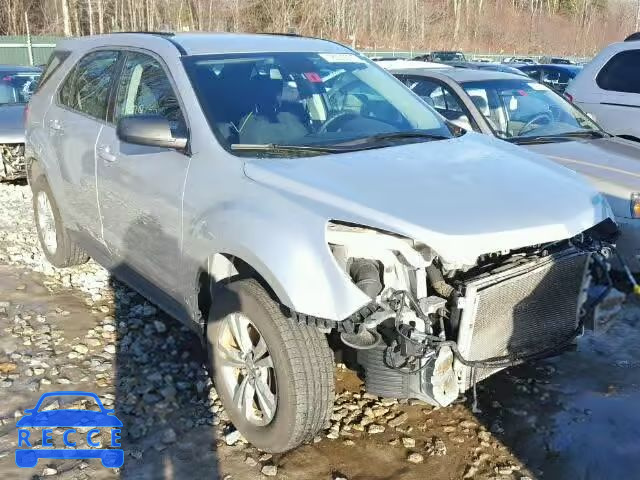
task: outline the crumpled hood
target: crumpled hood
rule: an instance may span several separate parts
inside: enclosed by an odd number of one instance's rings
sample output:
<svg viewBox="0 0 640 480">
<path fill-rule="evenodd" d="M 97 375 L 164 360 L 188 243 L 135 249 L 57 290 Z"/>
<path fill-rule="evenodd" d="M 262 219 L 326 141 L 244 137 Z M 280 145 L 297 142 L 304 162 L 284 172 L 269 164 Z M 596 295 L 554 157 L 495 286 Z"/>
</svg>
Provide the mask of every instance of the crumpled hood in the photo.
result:
<svg viewBox="0 0 640 480">
<path fill-rule="evenodd" d="M 310 214 L 323 214 L 326 218 L 362 224 L 401 234 L 430 245 L 446 262 L 473 265 L 479 255 L 569 238 L 610 216 L 610 209 L 601 195 L 574 173 L 526 150 L 489 137 L 469 133 L 457 139 L 412 144 L 351 153 L 304 158 L 272 159 L 249 161 L 245 164 L 245 174 L 255 181 L 297 198 L 293 199 L 297 205 L 309 203 Z"/>
<path fill-rule="evenodd" d="M 0 143 L 24 143 L 25 139 L 24 114 L 25 105 L 20 104 L 18 105 L 0 105 Z"/>
<path fill-rule="evenodd" d="M 640 143 L 614 137 L 602 139 L 582 139 L 574 141 L 543 144 L 526 146 L 531 150 L 565 166 L 588 178 L 594 187 L 604 193 L 613 210 L 617 215 L 626 217 L 630 215 L 629 199 L 632 192 L 640 192 Z"/>
</svg>

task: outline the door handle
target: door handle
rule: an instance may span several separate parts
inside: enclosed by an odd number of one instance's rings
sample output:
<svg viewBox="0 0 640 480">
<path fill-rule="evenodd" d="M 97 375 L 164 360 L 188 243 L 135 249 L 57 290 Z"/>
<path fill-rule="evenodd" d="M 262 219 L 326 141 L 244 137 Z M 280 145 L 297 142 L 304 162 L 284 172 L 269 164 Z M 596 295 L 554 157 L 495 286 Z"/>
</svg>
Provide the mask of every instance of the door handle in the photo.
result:
<svg viewBox="0 0 640 480">
<path fill-rule="evenodd" d="M 97 149 L 97 154 L 103 161 L 111 163 L 116 161 L 117 157 L 112 152 L 111 154 L 111 150 L 109 146 L 99 146 Z"/>
</svg>

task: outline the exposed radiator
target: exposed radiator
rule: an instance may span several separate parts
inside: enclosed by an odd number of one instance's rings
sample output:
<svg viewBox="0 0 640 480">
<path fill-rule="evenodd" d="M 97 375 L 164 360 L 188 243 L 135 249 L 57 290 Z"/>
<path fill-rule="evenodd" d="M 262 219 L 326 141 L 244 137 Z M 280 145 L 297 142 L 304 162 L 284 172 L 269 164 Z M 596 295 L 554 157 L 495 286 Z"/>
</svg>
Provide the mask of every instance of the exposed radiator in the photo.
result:
<svg viewBox="0 0 640 480">
<path fill-rule="evenodd" d="M 466 287 L 458 338 L 458 347 L 463 357 L 469 360 L 483 360 L 494 357 L 501 357 L 515 352 L 527 355 L 538 353 L 554 346 L 571 336 L 578 326 L 579 309 L 584 299 L 584 282 L 590 255 L 578 251 L 550 257 L 469 282 Z M 456 361 L 455 368 L 462 392 L 472 386 L 471 369 Z M 481 380 L 500 370 L 496 368 L 477 368 L 476 381 Z"/>
</svg>

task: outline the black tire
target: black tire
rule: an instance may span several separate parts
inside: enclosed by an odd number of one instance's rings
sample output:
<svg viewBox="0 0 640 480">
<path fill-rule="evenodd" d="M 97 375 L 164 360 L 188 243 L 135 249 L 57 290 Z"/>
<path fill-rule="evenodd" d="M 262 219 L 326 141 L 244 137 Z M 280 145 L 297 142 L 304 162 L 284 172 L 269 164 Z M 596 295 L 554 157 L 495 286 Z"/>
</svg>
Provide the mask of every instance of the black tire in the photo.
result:
<svg viewBox="0 0 640 480">
<path fill-rule="evenodd" d="M 255 279 L 238 280 L 217 290 L 209 316 L 207 335 L 211 371 L 216 388 L 229 417 L 237 428 L 248 441 L 261 450 L 274 453 L 285 452 L 313 439 L 314 435 L 326 425 L 332 410 L 335 390 L 332 352 L 329 348 L 325 335 L 313 327 L 298 324 L 283 314 L 280 306 Z M 247 421 L 232 401 L 232 395 L 221 376 L 220 369 L 216 369 L 220 356 L 217 346 L 227 316 L 238 311 L 250 319 L 264 339 L 274 364 L 277 404 L 273 419 L 266 426 L 257 426 Z"/>
<path fill-rule="evenodd" d="M 41 247 L 45 256 L 50 263 L 57 267 L 66 267 L 83 264 L 89 260 L 89 256 L 70 238 L 67 230 L 64 225 L 58 208 L 50 188 L 44 176 L 39 176 L 32 185 L 34 218 L 37 232 Z M 44 239 L 44 233 L 41 229 L 40 224 L 40 215 L 37 198 L 41 194 L 46 195 L 53 214 L 56 236 L 57 246 L 53 252 L 48 248 Z"/>
</svg>

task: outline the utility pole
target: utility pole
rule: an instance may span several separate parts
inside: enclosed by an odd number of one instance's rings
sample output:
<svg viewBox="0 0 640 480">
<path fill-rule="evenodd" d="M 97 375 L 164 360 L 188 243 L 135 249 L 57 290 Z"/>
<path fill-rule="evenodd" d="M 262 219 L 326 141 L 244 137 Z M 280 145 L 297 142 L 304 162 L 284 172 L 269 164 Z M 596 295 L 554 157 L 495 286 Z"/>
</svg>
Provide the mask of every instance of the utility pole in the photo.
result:
<svg viewBox="0 0 640 480">
<path fill-rule="evenodd" d="M 28 53 L 29 65 L 32 66 L 34 65 L 34 59 L 33 54 L 32 41 L 31 37 L 30 30 L 28 15 L 27 11 L 24 12 L 24 17 L 26 29 L 27 37 L 27 49 Z"/>
</svg>

